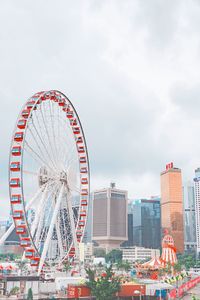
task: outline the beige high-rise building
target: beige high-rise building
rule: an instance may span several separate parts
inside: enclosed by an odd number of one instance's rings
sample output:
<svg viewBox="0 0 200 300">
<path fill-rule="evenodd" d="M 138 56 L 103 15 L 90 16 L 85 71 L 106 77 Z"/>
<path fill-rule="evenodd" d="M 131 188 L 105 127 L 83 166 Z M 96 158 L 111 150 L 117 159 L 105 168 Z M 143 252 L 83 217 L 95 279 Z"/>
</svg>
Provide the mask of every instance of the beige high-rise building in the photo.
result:
<svg viewBox="0 0 200 300">
<path fill-rule="evenodd" d="M 184 240 L 183 217 L 183 204 L 182 185 L 182 181 L 181 170 L 173 166 L 173 163 L 169 163 L 171 164 L 166 165 L 166 170 L 161 173 L 161 222 L 162 230 L 168 231 L 172 236 L 174 240 L 176 249 L 177 249 L 177 253 L 184 253 Z"/>
<path fill-rule="evenodd" d="M 93 240 L 97 242 L 99 246 L 104 248 L 108 251 L 114 248 L 118 248 L 122 242 L 128 240 L 127 227 L 127 206 L 128 202 L 127 195 L 127 191 L 116 189 L 114 184 L 111 184 L 111 187 L 109 188 L 98 190 L 93 193 Z"/>
</svg>

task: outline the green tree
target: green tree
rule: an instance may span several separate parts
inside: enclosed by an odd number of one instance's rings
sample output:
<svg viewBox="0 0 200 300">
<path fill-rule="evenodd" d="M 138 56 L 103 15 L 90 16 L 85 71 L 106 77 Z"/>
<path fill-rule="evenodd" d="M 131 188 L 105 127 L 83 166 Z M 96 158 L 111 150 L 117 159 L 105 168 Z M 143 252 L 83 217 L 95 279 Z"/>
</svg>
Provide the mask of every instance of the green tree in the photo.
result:
<svg viewBox="0 0 200 300">
<path fill-rule="evenodd" d="M 118 249 L 114 249 L 112 250 L 105 256 L 106 262 L 110 262 L 111 264 L 116 263 L 122 262 L 122 251 Z"/>
<path fill-rule="evenodd" d="M 67 272 L 71 270 L 72 267 L 71 266 L 70 262 L 66 261 L 64 261 L 63 264 L 63 271 L 67 273 Z"/>
<path fill-rule="evenodd" d="M 127 273 L 131 268 L 131 264 L 126 260 L 127 261 L 122 261 L 117 263 L 117 268 L 120 269 L 125 270 Z"/>
<path fill-rule="evenodd" d="M 112 300 L 115 295 L 120 289 L 120 279 L 119 277 L 115 277 L 112 271 L 112 266 L 109 267 L 105 269 L 105 273 L 102 273 L 100 277 L 96 279 L 95 278 L 95 271 L 91 270 L 90 268 L 85 270 L 88 276 L 89 281 L 86 283 L 87 285 L 91 290 L 92 295 L 96 297 L 96 300 L 101 300 L 105 299 L 108 300 Z"/>
<path fill-rule="evenodd" d="M 10 295 L 16 295 L 19 291 L 19 287 L 15 286 L 10 290 Z"/>
<path fill-rule="evenodd" d="M 33 300 L 33 295 L 32 290 L 30 287 L 28 290 L 27 300 Z"/>
<path fill-rule="evenodd" d="M 180 262 L 177 262 L 173 267 L 176 272 L 181 272 L 182 268 L 182 266 Z"/>
</svg>

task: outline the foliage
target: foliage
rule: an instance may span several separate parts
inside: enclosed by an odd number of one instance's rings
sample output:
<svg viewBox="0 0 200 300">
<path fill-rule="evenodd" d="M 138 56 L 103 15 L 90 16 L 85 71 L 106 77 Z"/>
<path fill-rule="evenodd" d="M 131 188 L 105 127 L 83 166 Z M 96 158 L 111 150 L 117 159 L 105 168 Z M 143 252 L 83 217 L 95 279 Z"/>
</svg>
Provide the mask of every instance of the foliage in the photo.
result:
<svg viewBox="0 0 200 300">
<path fill-rule="evenodd" d="M 71 266 L 70 262 L 66 261 L 64 261 L 63 264 L 63 270 L 64 272 L 68 272 L 71 268 Z"/>
<path fill-rule="evenodd" d="M 180 262 L 179 261 L 174 265 L 173 269 L 174 267 L 174 271 L 179 272 L 181 272 L 182 268 L 182 266 Z"/>
<path fill-rule="evenodd" d="M 127 261 L 122 261 L 117 263 L 117 267 L 118 269 L 122 269 L 126 271 L 127 273 L 131 268 L 131 264 Z"/>
<path fill-rule="evenodd" d="M 0 260 L 5 261 L 13 261 L 18 258 L 19 258 L 19 256 L 14 254 L 15 253 L 10 253 L 6 254 L 0 254 Z"/>
<path fill-rule="evenodd" d="M 33 300 L 33 295 L 32 290 L 30 287 L 28 290 L 27 300 Z"/>
<path fill-rule="evenodd" d="M 100 248 L 95 248 L 94 251 L 94 256 L 97 257 L 105 257 L 106 256 L 106 252 L 105 249 L 98 247 Z"/>
<path fill-rule="evenodd" d="M 195 257 L 195 255 L 193 254 L 187 255 L 189 254 L 182 254 L 184 255 L 179 255 L 177 256 L 178 260 L 178 263 L 182 266 L 182 270 L 184 267 L 186 270 L 190 270 L 189 269 L 194 267 L 195 266 L 200 266 L 200 260 L 196 260 Z"/>
<path fill-rule="evenodd" d="M 109 262 L 113 264 L 113 263 L 117 263 L 122 262 L 122 251 L 118 249 L 114 249 L 112 250 L 105 256 L 106 262 Z"/>
<path fill-rule="evenodd" d="M 193 294 L 192 299 L 193 300 L 200 300 L 200 298 L 196 298 Z"/>
<path fill-rule="evenodd" d="M 16 295 L 19 291 L 19 287 L 15 286 L 11 289 L 10 294 L 11 295 Z"/>
<path fill-rule="evenodd" d="M 108 267 L 106 267 L 105 272 L 106 273 L 102 273 L 100 277 L 96 279 L 95 278 L 96 272 L 90 269 L 90 268 L 85 270 L 88 276 L 89 281 L 86 283 L 87 285 L 91 290 L 92 295 L 96 297 L 96 300 L 100 300 L 104 299 L 108 300 L 112 300 L 114 295 L 120 290 L 120 281 L 119 277 L 115 277 L 112 271 L 112 266 Z"/>
</svg>

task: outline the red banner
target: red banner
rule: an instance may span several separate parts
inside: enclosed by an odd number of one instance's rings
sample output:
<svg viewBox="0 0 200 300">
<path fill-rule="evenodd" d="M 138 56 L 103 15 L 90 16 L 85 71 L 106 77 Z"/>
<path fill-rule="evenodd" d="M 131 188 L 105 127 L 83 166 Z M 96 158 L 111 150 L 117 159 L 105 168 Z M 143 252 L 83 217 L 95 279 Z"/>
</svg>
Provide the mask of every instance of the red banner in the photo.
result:
<svg viewBox="0 0 200 300">
<path fill-rule="evenodd" d="M 183 284 L 178 288 L 176 290 L 176 288 L 170 291 L 169 295 L 169 299 L 176 299 L 177 295 L 178 297 L 182 297 L 186 291 L 187 292 L 190 289 L 194 287 L 199 283 L 200 283 L 200 276 L 197 277 Z"/>
</svg>

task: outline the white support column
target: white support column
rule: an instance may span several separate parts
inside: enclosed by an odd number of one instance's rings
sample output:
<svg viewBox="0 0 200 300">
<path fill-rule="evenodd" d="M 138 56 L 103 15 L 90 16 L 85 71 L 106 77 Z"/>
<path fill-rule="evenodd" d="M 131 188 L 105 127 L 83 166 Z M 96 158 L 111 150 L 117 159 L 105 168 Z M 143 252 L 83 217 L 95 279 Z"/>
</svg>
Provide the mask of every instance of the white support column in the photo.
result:
<svg viewBox="0 0 200 300">
<path fill-rule="evenodd" d="M 14 223 L 12 223 L 8 230 L 4 233 L 0 240 L 0 245 L 3 245 L 5 241 L 14 229 L 15 227 Z"/>
<path fill-rule="evenodd" d="M 38 225 L 38 224 L 40 217 L 42 217 L 43 208 L 47 194 L 49 186 L 48 184 L 44 189 L 43 194 L 39 203 L 35 214 L 35 218 L 32 225 L 31 226 L 31 236 L 33 237 L 35 232 Z"/>
<path fill-rule="evenodd" d="M 64 186 L 64 184 L 62 184 L 60 192 L 57 199 L 53 214 L 51 222 L 46 239 L 42 253 L 40 260 L 38 271 L 38 276 L 39 276 L 43 266 L 45 260 L 49 245 L 52 236 L 54 225 L 55 225 L 57 216 L 60 206 L 63 194 Z"/>
<path fill-rule="evenodd" d="M 0 245 L 3 245 L 6 240 L 10 234 L 11 234 L 15 227 L 15 225 L 13 222 L 11 225 L 1 238 L 0 241 Z M 26 210 L 28 210 L 31 206 L 33 203 L 37 198 L 41 192 L 41 189 L 39 189 L 34 196 L 27 204 L 26 206 Z"/>
<path fill-rule="evenodd" d="M 67 197 L 67 204 L 70 218 L 70 222 L 72 233 L 73 241 L 75 249 L 76 258 L 79 259 L 79 250 L 76 234 L 76 232 L 74 220 L 72 206 L 71 199 L 71 195 L 69 191 L 68 190 Z"/>
</svg>

